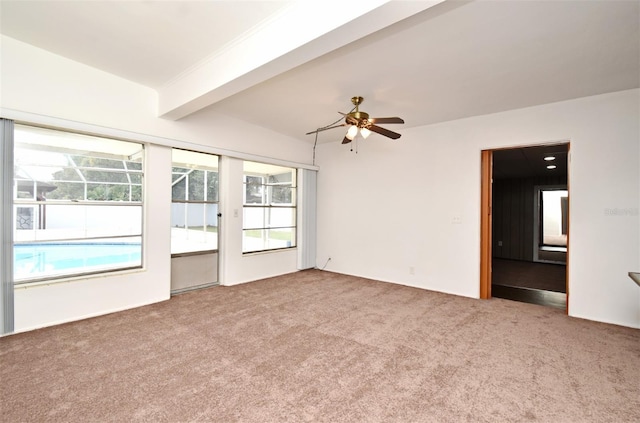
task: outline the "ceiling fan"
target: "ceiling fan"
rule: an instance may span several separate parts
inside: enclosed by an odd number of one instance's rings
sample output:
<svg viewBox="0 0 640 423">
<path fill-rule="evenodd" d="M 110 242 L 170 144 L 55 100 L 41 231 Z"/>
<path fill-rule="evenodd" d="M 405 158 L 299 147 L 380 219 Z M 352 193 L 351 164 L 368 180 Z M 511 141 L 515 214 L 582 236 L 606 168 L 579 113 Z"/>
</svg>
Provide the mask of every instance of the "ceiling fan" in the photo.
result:
<svg viewBox="0 0 640 423">
<path fill-rule="evenodd" d="M 389 130 L 376 125 L 379 124 L 403 124 L 404 120 L 398 117 L 370 118 L 368 113 L 359 111 L 359 106 L 364 101 L 363 97 L 352 97 L 351 101 L 355 107 L 348 113 L 337 112 L 345 117 L 345 123 L 337 125 L 329 125 L 307 133 L 307 135 L 338 127 L 349 126 L 348 130 L 343 139 L 342 144 L 350 143 L 359 133 L 366 139 L 372 132 L 394 139 L 400 138 L 401 134 Z"/>
</svg>

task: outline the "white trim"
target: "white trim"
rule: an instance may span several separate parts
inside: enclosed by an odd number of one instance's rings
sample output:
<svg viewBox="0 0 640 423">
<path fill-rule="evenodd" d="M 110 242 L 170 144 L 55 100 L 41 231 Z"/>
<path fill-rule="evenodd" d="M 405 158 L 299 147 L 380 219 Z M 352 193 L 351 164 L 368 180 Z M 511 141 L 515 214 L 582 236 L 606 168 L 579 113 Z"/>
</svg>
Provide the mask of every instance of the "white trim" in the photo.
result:
<svg viewBox="0 0 640 423">
<path fill-rule="evenodd" d="M 0 117 L 13 120 L 17 123 L 28 125 L 36 125 L 58 129 L 116 138 L 125 140 L 142 142 L 175 148 L 179 148 L 222 156 L 226 156 L 243 160 L 254 161 L 287 167 L 311 170 L 319 170 L 318 166 L 289 161 L 231 150 L 223 149 L 196 143 L 183 141 L 113 128 L 106 127 L 26 112 L 5 108 L 0 108 Z"/>
</svg>

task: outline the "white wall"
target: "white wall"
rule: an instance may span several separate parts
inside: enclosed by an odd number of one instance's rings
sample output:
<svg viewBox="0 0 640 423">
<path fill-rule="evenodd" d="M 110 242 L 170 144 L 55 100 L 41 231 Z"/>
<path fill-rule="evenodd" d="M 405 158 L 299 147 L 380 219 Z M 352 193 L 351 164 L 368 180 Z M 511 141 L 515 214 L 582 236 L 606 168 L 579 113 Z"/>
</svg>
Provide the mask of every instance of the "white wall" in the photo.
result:
<svg viewBox="0 0 640 423">
<path fill-rule="evenodd" d="M 327 270 L 356 275 L 470 297 L 479 297 L 480 220 L 480 150 L 570 141 L 571 159 L 569 170 L 570 195 L 569 312 L 572 316 L 640 328 L 640 291 L 626 273 L 640 267 L 640 194 L 640 176 L 638 162 L 640 150 L 640 90 L 631 90 L 427 126 L 401 129 L 403 137 L 396 142 L 376 135 L 359 142 L 358 155 L 339 143 L 319 145 L 317 155 L 320 171 L 318 177 L 318 264 L 331 257 Z M 613 215 L 611 209 L 629 211 Z"/>
<path fill-rule="evenodd" d="M 163 144 L 194 147 L 201 146 L 242 152 L 271 159 L 308 163 L 312 161 L 312 146 L 258 127 L 205 110 L 176 122 L 156 118 L 156 94 L 153 90 L 33 47 L 2 35 L 1 41 L 0 104 L 4 117 L 27 116 L 27 123 L 53 123 L 63 129 L 84 128 L 99 135 L 114 135 L 139 141 L 148 141 L 150 137 L 163 137 Z M 15 331 L 22 331 L 115 311 L 168 299 L 170 290 L 170 187 L 171 152 L 169 147 L 152 145 L 147 147 L 148 158 L 146 174 L 147 206 L 144 232 L 147 237 L 144 270 L 17 288 L 15 294 Z M 296 270 L 295 250 L 285 252 L 244 257 L 236 250 L 242 232 L 236 232 L 237 220 L 235 226 L 230 222 L 224 241 L 230 249 L 221 265 L 226 271 L 219 280 L 224 284 L 234 284 Z"/>
<path fill-rule="evenodd" d="M 221 240 L 221 280 L 223 285 L 233 285 L 268 277 L 297 271 L 297 251 L 293 249 L 247 254 L 242 254 L 242 237 L 237 234 L 242 234 L 243 198 L 243 161 L 223 156 L 220 163 L 220 172 L 226 176 L 220 180 L 221 207 L 223 216 L 220 222 Z"/>
<path fill-rule="evenodd" d="M 145 224 L 143 255 L 143 270 L 126 271 L 87 278 L 73 278 L 60 282 L 17 286 L 15 290 L 15 332 L 23 331 L 122 310 L 168 299 L 170 291 L 170 209 L 167 205 L 171 203 L 171 148 L 151 145 L 147 148 L 145 178 L 155 182 L 146 188 L 145 198 L 146 210 L 144 218 Z"/>
</svg>

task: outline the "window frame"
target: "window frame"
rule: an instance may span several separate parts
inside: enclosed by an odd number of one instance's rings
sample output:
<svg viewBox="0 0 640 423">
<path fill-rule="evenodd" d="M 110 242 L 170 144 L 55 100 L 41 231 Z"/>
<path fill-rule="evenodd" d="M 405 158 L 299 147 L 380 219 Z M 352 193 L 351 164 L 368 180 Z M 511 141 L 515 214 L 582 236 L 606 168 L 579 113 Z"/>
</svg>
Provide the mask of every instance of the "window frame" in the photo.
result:
<svg viewBox="0 0 640 423">
<path fill-rule="evenodd" d="M 297 248 L 297 232 L 298 228 L 297 215 L 298 201 L 297 188 L 297 169 L 289 167 L 277 166 L 275 167 L 281 170 L 286 170 L 287 172 L 269 174 L 243 170 L 243 209 L 242 240 L 242 251 L 243 255 L 276 251 L 280 251 L 295 248 Z M 280 247 L 246 250 L 245 241 L 247 231 L 260 231 L 262 235 L 263 245 L 271 239 L 270 234 L 271 230 L 284 230 L 291 230 L 292 234 L 291 240 L 289 241 L 291 245 Z M 261 178 L 262 195 L 262 199 L 261 203 L 247 203 L 247 177 Z M 292 225 L 278 226 L 269 226 L 269 222 L 271 221 L 272 211 L 278 209 L 282 210 L 289 209 L 292 213 Z M 261 227 L 246 227 L 246 215 L 245 210 L 250 209 L 260 209 L 264 210 L 262 219 L 263 223 Z M 291 193 L 291 203 L 273 203 L 273 187 L 286 186 L 290 187 Z M 291 173 L 291 181 L 277 182 L 269 182 L 269 177 L 285 173 Z M 261 163 L 246 161 L 243 163 L 254 163 L 259 164 Z"/>
<path fill-rule="evenodd" d="M 139 269 L 144 268 L 145 160 L 145 143 L 133 140 L 125 140 L 107 136 L 80 133 L 60 128 L 44 128 L 34 124 L 15 124 L 13 193 L 12 197 L 13 219 L 12 223 L 14 260 L 18 257 L 16 251 L 22 247 L 31 247 L 35 251 L 55 245 L 63 245 L 69 248 L 78 248 L 99 240 L 103 241 L 97 245 L 122 246 L 117 255 L 123 255 L 122 250 L 135 249 L 134 260 L 120 266 L 110 263 L 86 264 L 96 259 L 88 256 L 73 256 L 84 264 L 58 269 L 49 269 L 31 276 L 18 276 L 18 272 L 14 265 L 13 277 L 14 285 L 26 285 L 34 283 Z M 111 225 L 95 229 L 88 226 L 90 221 L 97 217 L 87 212 L 93 208 L 132 207 L 131 215 L 141 219 L 127 230 Z M 38 190 L 39 184 L 54 188 L 47 192 L 57 190 L 56 182 L 82 184 L 82 198 L 69 198 L 63 199 L 49 198 Z M 119 185 L 128 186 L 127 199 L 93 200 L 88 198 L 88 185 L 105 186 L 108 193 L 110 187 Z M 59 221 L 65 221 L 71 226 L 51 229 L 52 236 L 47 235 L 46 215 L 59 207 L 87 216 L 83 223 L 71 222 L 70 218 L 59 211 L 55 213 Z M 46 164 L 36 159 L 24 159 L 24 154 L 19 152 L 34 150 L 41 154 L 54 154 L 67 159 L 67 164 Z M 101 181 L 84 178 L 82 171 L 126 174 L 126 182 Z M 72 157 L 89 160 L 113 160 L 122 162 L 122 167 L 78 166 Z M 19 229 L 17 225 L 18 209 L 32 209 L 32 228 Z M 89 145 L 99 146 L 91 149 L 73 149 L 65 144 L 60 145 L 60 140 L 86 140 Z M 28 171 L 20 173 L 26 167 L 42 170 L 50 167 L 50 179 L 32 176 Z M 55 179 L 57 174 L 69 169 L 78 175 L 78 180 Z M 116 152 L 122 145 L 137 152 L 129 156 Z M 34 142 L 20 139 L 31 136 L 36 139 L 44 134 L 46 140 Z M 139 163 L 139 169 L 128 168 L 127 162 Z M 30 192 L 19 189 L 26 187 L 29 182 L 33 184 Z M 131 174 L 140 175 L 137 182 L 132 181 Z M 113 149 L 111 153 L 98 151 L 109 147 Z M 138 192 L 134 200 L 134 187 L 140 187 Z M 70 236 L 63 235 L 71 231 L 75 232 Z M 26 232 L 30 230 L 33 234 L 29 237 Z M 69 256 L 62 255 L 66 261 Z M 29 196 L 19 195 L 26 192 Z"/>
</svg>

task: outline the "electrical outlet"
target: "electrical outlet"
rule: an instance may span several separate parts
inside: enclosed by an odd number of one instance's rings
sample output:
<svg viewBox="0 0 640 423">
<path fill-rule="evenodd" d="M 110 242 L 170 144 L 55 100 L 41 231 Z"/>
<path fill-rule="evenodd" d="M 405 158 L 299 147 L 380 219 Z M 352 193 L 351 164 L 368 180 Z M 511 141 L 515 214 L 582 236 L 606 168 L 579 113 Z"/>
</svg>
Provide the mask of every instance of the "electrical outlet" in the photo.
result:
<svg viewBox="0 0 640 423">
<path fill-rule="evenodd" d="M 452 219 L 452 224 L 461 224 L 462 222 L 461 216 L 459 215 L 454 215 Z"/>
<path fill-rule="evenodd" d="M 409 274 L 411 275 L 415 275 L 415 268 L 412 266 L 410 266 L 409 269 Z"/>
<path fill-rule="evenodd" d="M 502 241 L 498 241 L 498 246 L 501 247 L 502 247 L 503 243 Z"/>
</svg>

